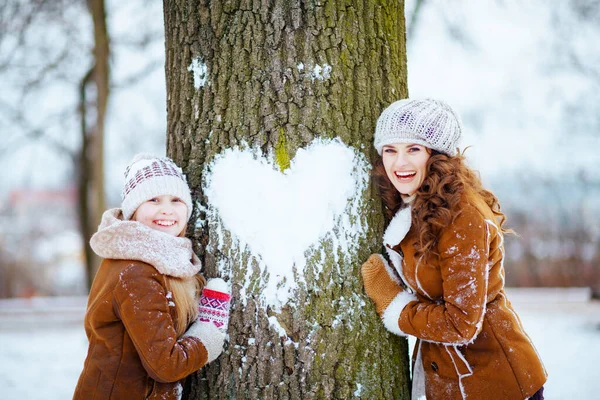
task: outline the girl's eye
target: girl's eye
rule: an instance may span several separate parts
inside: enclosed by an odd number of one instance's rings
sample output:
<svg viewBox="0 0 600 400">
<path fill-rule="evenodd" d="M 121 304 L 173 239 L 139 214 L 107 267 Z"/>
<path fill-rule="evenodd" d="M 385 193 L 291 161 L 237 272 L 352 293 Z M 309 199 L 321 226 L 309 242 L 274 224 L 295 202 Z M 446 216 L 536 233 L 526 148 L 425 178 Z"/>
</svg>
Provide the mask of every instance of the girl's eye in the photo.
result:
<svg viewBox="0 0 600 400">
<path fill-rule="evenodd" d="M 158 202 L 158 199 L 157 198 L 153 198 L 147 201 L 151 202 Z"/>
<path fill-rule="evenodd" d="M 384 151 L 386 153 L 395 153 L 395 150 L 392 148 L 385 148 Z"/>
<path fill-rule="evenodd" d="M 174 198 L 173 197 L 172 202 L 182 202 L 182 200 L 178 198 Z"/>
</svg>

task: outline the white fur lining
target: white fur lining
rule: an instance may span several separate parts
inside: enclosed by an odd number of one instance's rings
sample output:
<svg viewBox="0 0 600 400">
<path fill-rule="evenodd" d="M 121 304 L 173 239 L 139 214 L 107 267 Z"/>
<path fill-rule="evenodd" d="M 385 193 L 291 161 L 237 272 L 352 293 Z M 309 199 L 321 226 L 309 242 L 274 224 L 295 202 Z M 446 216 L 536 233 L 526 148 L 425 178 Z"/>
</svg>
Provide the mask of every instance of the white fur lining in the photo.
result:
<svg viewBox="0 0 600 400">
<path fill-rule="evenodd" d="M 417 351 L 417 353 L 413 370 L 412 385 L 412 399 L 417 400 L 426 400 L 425 379 L 425 374 L 422 360 L 421 347 L 422 342 L 419 340 Z"/>
<path fill-rule="evenodd" d="M 387 253 L 392 265 L 396 270 L 405 284 L 407 284 L 406 279 L 403 274 L 402 260 L 403 260 L 402 256 L 397 252 L 391 248 L 389 247 L 385 247 L 385 249 Z"/>
<path fill-rule="evenodd" d="M 411 207 L 405 207 L 397 212 L 390 222 L 384 234 L 383 239 L 384 246 L 394 247 L 402 241 L 410 229 L 412 221 L 412 216 Z"/>
<path fill-rule="evenodd" d="M 402 284 L 400 280 L 392 268 L 387 261 L 382 255 L 378 254 L 379 257 L 384 265 L 386 271 L 388 275 L 398 286 L 402 286 Z"/>
<path fill-rule="evenodd" d="M 453 345 L 454 351 L 459 357 L 464 366 L 466 366 L 469 372 L 466 374 L 461 374 L 457 365 L 457 363 L 453 355 L 448 349 L 449 346 L 444 346 L 445 349 L 452 361 L 456 372 L 459 378 L 459 386 L 461 394 L 463 400 L 467 398 L 467 394 L 462 381 L 463 379 L 473 375 L 473 371 L 472 368 L 464 357 L 457 348 L 456 345 Z"/>
<path fill-rule="evenodd" d="M 419 267 L 423 258 L 422 254 L 417 261 L 416 263 L 414 277 L 415 275 L 415 280 L 417 284 L 417 286 L 422 293 L 423 294 L 431 300 L 433 300 L 433 298 L 424 288 L 421 284 L 419 277 Z"/>
<path fill-rule="evenodd" d="M 183 337 L 195 337 L 201 340 L 208 353 L 208 358 L 207 363 L 211 362 L 217 358 L 221 354 L 225 337 L 225 334 L 222 332 L 211 322 L 195 321 L 184 334 Z"/>
<path fill-rule="evenodd" d="M 412 301 L 417 301 L 417 297 L 414 295 L 404 291 L 403 291 L 398 294 L 390 304 L 384 311 L 382 315 L 382 318 L 384 325 L 388 331 L 400 336 L 409 336 L 399 328 L 399 321 L 400 315 L 405 306 Z"/>
</svg>

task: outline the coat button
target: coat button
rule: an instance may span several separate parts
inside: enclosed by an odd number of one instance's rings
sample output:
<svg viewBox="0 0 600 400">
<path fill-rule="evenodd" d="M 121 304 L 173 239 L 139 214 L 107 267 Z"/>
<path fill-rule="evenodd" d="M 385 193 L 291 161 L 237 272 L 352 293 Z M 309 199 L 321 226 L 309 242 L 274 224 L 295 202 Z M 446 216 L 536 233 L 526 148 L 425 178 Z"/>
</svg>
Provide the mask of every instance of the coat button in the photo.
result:
<svg viewBox="0 0 600 400">
<path fill-rule="evenodd" d="M 431 367 L 435 373 L 436 372 L 438 371 L 438 364 L 437 366 L 436 362 L 431 362 Z"/>
</svg>

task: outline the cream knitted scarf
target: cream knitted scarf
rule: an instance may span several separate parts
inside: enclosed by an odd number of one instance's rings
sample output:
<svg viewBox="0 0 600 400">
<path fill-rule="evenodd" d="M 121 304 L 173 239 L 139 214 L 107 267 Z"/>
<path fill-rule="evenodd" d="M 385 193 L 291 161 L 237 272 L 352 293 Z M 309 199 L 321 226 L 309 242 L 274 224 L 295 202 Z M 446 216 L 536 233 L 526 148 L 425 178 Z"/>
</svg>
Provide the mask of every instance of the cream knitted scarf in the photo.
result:
<svg viewBox="0 0 600 400">
<path fill-rule="evenodd" d="M 201 268 L 201 262 L 193 251 L 191 240 L 187 238 L 177 237 L 153 229 L 135 221 L 123 220 L 123 215 L 121 209 L 116 208 L 105 211 L 102 220 L 97 232 L 92 237 L 90 241 L 91 247 L 98 256 L 109 259 L 120 259 L 141 261 L 150 264 L 160 273 L 179 278 L 191 277 L 199 272 Z"/>
</svg>

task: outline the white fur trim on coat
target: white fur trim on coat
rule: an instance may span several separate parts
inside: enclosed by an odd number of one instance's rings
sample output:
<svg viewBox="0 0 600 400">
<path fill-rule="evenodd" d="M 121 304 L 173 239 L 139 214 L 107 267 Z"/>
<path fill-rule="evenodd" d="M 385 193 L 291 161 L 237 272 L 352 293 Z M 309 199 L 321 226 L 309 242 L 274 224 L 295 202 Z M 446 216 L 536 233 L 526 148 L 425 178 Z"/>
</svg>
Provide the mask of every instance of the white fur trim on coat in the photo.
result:
<svg viewBox="0 0 600 400">
<path fill-rule="evenodd" d="M 413 368 L 412 391 L 412 399 L 417 400 L 426 400 L 425 379 L 425 374 L 422 360 L 421 347 L 422 343 L 423 342 L 419 341 L 415 363 Z"/>
<path fill-rule="evenodd" d="M 377 255 L 381 260 L 387 273 L 391 280 L 397 284 L 398 286 L 402 286 L 402 283 L 398 276 L 394 271 L 387 261 L 381 254 L 377 254 Z"/>
<path fill-rule="evenodd" d="M 208 358 L 207 363 L 211 362 L 217 358 L 222 352 L 225 337 L 225 333 L 221 332 L 212 322 L 195 321 L 184 334 L 183 337 L 194 337 L 199 339 L 205 347 L 208 353 Z"/>
<path fill-rule="evenodd" d="M 397 212 L 390 222 L 384 234 L 383 239 L 384 246 L 391 248 L 399 244 L 404 238 L 410 229 L 412 221 L 412 209 L 410 206 L 401 209 Z"/>
<path fill-rule="evenodd" d="M 412 301 L 417 301 L 417 297 L 414 295 L 404 291 L 403 291 L 398 294 L 390 304 L 384 311 L 382 315 L 382 318 L 384 325 L 388 331 L 400 336 L 409 336 L 399 328 L 399 321 L 400 315 L 405 306 Z"/>
</svg>

